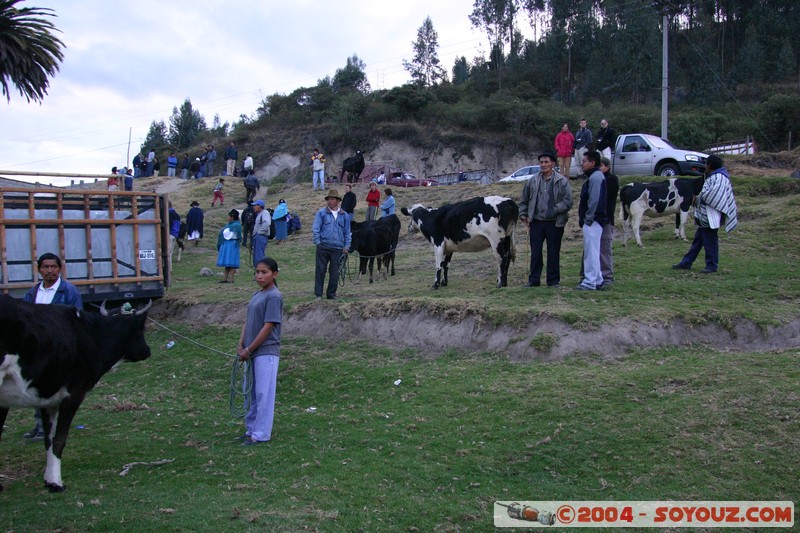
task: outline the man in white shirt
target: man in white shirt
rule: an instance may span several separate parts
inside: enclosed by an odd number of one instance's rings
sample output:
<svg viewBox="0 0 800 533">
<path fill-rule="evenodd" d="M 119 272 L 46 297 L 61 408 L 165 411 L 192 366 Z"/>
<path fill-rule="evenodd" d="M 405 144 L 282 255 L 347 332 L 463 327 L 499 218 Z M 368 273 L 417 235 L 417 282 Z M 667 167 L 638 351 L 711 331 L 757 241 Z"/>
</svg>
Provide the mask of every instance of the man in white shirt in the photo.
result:
<svg viewBox="0 0 800 533">
<path fill-rule="evenodd" d="M 83 306 L 80 294 L 75 286 L 61 278 L 62 263 L 60 258 L 52 253 L 45 253 L 38 258 L 37 265 L 42 281 L 33 286 L 24 296 L 24 301 L 37 304 L 52 304 L 72 306 L 82 310 Z M 37 441 L 43 440 L 44 434 L 41 417 L 39 411 L 35 411 L 36 426 L 22 437 Z"/>
</svg>

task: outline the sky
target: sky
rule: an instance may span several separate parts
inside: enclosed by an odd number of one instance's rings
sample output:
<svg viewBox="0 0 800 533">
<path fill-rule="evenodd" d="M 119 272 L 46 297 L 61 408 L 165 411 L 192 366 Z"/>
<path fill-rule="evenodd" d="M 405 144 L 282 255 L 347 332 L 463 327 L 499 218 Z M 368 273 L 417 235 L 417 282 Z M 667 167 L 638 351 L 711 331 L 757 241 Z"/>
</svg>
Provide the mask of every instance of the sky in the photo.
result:
<svg viewBox="0 0 800 533">
<path fill-rule="evenodd" d="M 277 93 L 287 94 L 300 87 L 309 87 L 346 65 L 347 58 L 355 54 L 366 64 L 366 73 L 373 90 L 399 86 L 411 80 L 401 61 L 413 58 L 412 44 L 426 16 L 430 16 L 439 39 L 438 58 L 450 75 L 456 57 L 465 56 L 470 62 L 489 47 L 486 36 L 472 28 L 468 18 L 474 0 L 380 2 L 373 0 L 318 1 L 232 0 L 26 0 L 17 7 L 53 8 L 56 17 L 50 17 L 64 45 L 64 58 L 42 103 L 28 101 L 11 86 L 11 103 L 0 102 L 0 170 L 105 174 L 114 166 L 126 165 L 130 135 L 130 159 L 140 147 L 152 122 L 162 120 L 168 125 L 172 110 L 189 98 L 195 110 L 203 114 L 209 127 L 217 113 L 223 123 L 237 121 L 242 114 L 252 116 L 264 97 Z M 48 178 L 45 182 L 65 185 L 70 179 Z"/>
</svg>

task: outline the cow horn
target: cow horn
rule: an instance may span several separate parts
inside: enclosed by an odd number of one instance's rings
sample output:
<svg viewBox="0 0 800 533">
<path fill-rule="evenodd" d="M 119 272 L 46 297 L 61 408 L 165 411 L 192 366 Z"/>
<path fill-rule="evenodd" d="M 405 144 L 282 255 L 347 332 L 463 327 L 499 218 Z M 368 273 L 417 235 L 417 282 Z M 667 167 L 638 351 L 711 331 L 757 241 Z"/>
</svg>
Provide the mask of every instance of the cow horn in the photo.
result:
<svg viewBox="0 0 800 533">
<path fill-rule="evenodd" d="M 106 305 L 106 301 L 104 300 L 101 305 L 99 311 L 99 313 L 103 316 L 109 316 L 109 314 L 105 306 Z"/>
<path fill-rule="evenodd" d="M 135 313 L 137 316 L 145 314 L 149 310 L 152 305 L 153 301 L 152 302 L 152 298 L 145 307 L 136 311 Z"/>
</svg>

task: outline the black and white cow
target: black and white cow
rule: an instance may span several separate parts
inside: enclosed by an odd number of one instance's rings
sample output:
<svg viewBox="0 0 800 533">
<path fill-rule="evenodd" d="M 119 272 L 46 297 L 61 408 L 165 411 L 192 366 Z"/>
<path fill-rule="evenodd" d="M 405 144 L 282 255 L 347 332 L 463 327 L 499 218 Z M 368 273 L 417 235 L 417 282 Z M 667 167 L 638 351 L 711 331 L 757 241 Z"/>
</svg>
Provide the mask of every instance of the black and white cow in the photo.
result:
<svg viewBox="0 0 800 533">
<path fill-rule="evenodd" d="M 356 222 L 351 223 L 352 236 L 351 243 L 351 251 L 357 251 L 360 255 L 359 278 L 366 274 L 367 264 L 369 265 L 369 282 L 373 283 L 373 268 L 375 259 L 378 258 L 378 271 L 380 275 L 382 266 L 385 265 L 384 280 L 388 276 L 391 266 L 391 276 L 395 275 L 394 261 L 401 228 L 401 223 L 398 217 L 393 214 L 374 221 Z"/>
<path fill-rule="evenodd" d="M 419 230 L 434 247 L 436 275 L 433 289 L 446 286 L 448 281 L 448 266 L 454 252 L 476 252 L 490 248 L 497 262 L 497 287 L 507 286 L 508 269 L 515 256 L 514 233 L 519 212 L 517 204 L 509 198 L 499 196 L 475 197 L 474 198 L 453 204 L 447 204 L 437 209 L 427 208 L 419 204 L 400 210 L 405 215 L 411 217 L 409 231 Z"/>
<path fill-rule="evenodd" d="M 81 311 L 69 306 L 55 305 L 39 305 L 23 302 L 5 295 L 0 295 L 0 435 L 10 407 L 34 407 L 40 410 L 44 427 L 46 456 L 45 485 L 52 493 L 65 490 L 61 475 L 61 459 L 72 420 L 85 397 L 105 373 L 122 360 L 137 361 L 146 359 L 151 353 L 144 336 L 147 307 L 127 315 L 109 316 L 103 303 L 99 314 Z"/>
<path fill-rule="evenodd" d="M 654 183 L 631 183 L 622 187 L 619 194 L 621 205 L 620 215 L 623 225 L 623 245 L 627 246 L 627 240 L 631 229 L 638 245 L 643 247 L 639 230 L 643 215 L 658 217 L 675 214 L 675 237 L 686 240 L 685 231 L 685 224 L 693 201 L 693 197 L 699 194 L 702 189 L 704 178 L 671 178 L 665 181 Z"/>
<path fill-rule="evenodd" d="M 362 151 L 357 150 L 354 156 L 349 157 L 344 160 L 340 177 L 340 182 L 344 183 L 345 172 L 347 174 L 347 183 L 357 183 L 365 167 L 365 162 Z"/>
</svg>

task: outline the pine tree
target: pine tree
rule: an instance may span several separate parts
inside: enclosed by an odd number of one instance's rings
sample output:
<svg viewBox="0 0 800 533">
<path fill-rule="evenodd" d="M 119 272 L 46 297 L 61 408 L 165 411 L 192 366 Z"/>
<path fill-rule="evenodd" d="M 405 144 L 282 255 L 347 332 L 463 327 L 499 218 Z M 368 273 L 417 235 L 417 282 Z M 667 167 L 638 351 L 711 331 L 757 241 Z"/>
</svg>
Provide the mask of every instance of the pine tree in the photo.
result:
<svg viewBox="0 0 800 533">
<path fill-rule="evenodd" d="M 163 150 L 168 146 L 167 135 L 167 128 L 164 121 L 153 121 L 144 142 L 141 147 L 141 152 L 146 154 L 151 150 L 158 152 L 158 151 Z"/>
<path fill-rule="evenodd" d="M 403 60 L 404 68 L 408 71 L 415 82 L 427 87 L 435 85 L 441 81 L 446 81 L 447 77 L 446 70 L 441 65 L 437 54 L 438 46 L 438 35 L 433 26 L 432 19 L 428 15 L 417 32 L 417 40 L 412 43 L 415 57 L 410 61 Z"/>
<path fill-rule="evenodd" d="M 207 128 L 204 117 L 198 111 L 193 109 L 190 99 L 187 98 L 180 108 L 173 108 L 173 113 L 169 120 L 169 132 L 167 138 L 168 142 L 178 150 L 182 150 L 191 146 L 194 142 L 198 134 L 206 130 Z"/>
</svg>

